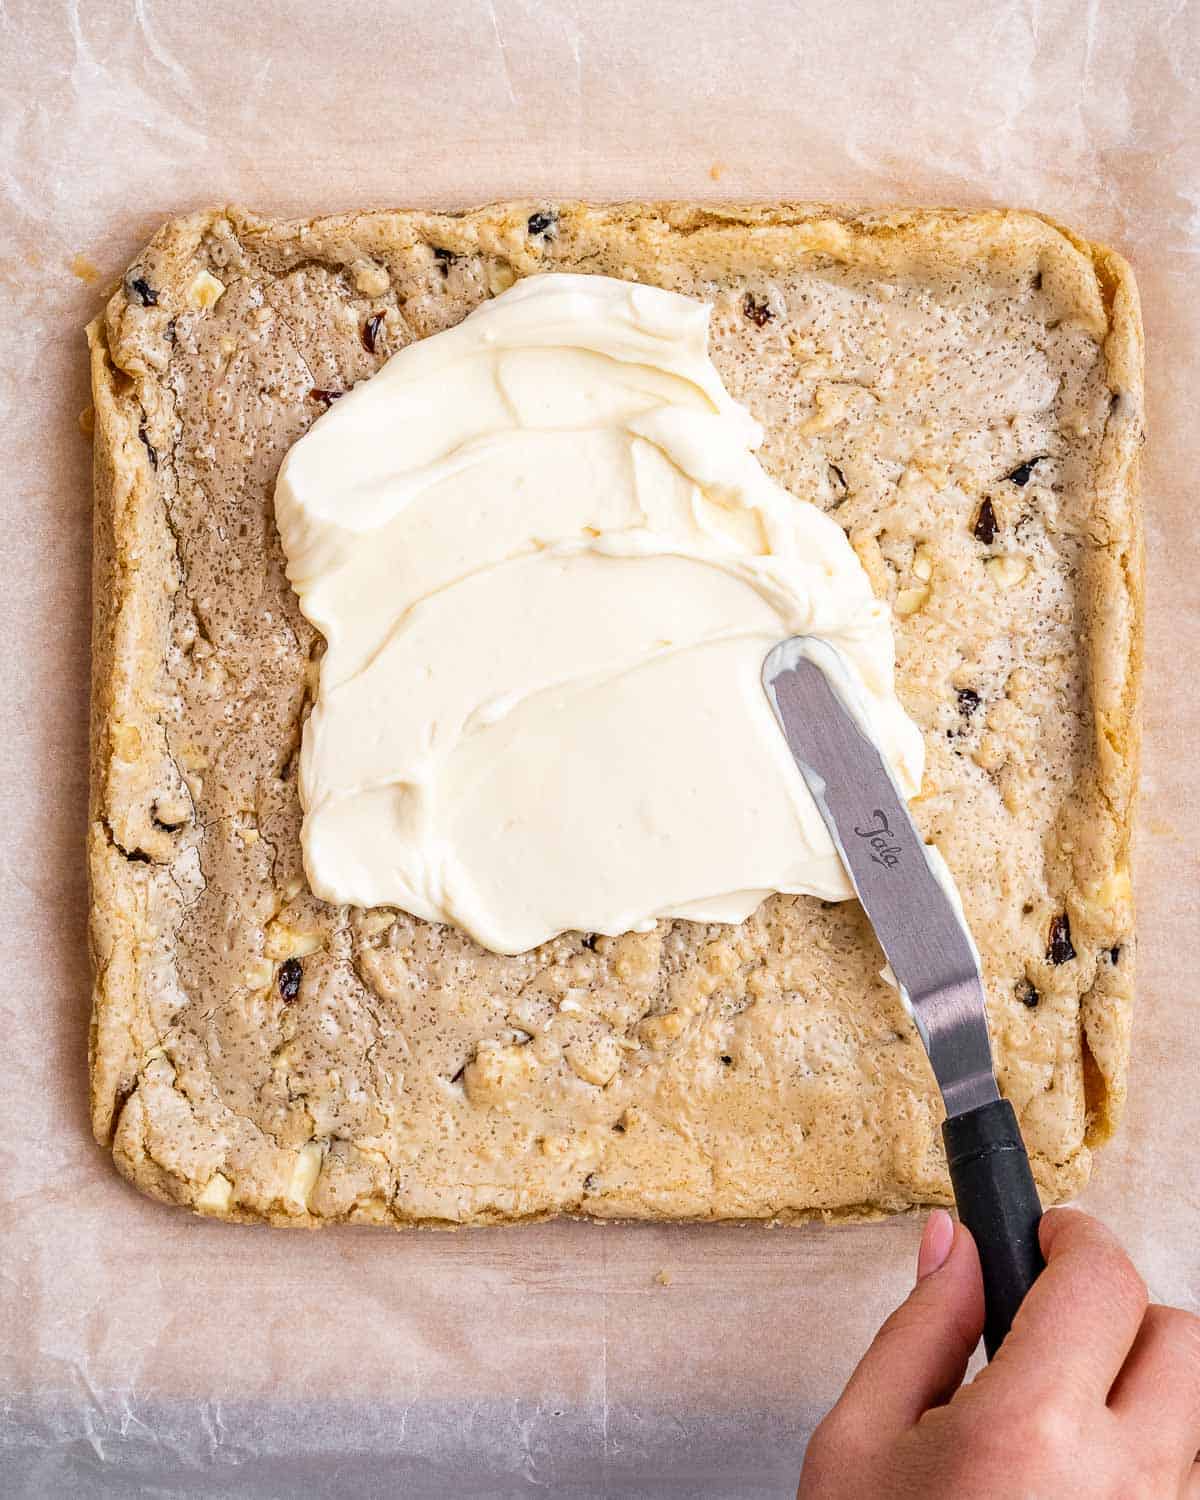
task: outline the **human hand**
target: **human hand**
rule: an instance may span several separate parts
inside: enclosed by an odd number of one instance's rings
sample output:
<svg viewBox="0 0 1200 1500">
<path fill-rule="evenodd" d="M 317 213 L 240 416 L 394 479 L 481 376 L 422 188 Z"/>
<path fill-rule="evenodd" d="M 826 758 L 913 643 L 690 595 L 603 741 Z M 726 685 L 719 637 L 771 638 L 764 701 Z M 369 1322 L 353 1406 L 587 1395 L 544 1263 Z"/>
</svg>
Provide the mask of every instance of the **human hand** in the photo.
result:
<svg viewBox="0 0 1200 1500">
<path fill-rule="evenodd" d="M 984 1304 L 978 1255 L 970 1232 L 939 1209 L 930 1216 L 921 1242 L 915 1290 L 884 1324 L 832 1410 L 812 1435 L 800 1480 L 798 1500 L 1064 1500 L 1200 1500 L 1200 1317 L 1148 1302 L 1146 1287 L 1117 1241 L 1099 1222 L 1076 1210 L 1051 1210 L 1042 1218 L 1040 1236 L 1047 1267 L 1027 1296 L 994 1360 L 967 1386 L 961 1382 L 983 1328 Z"/>
</svg>

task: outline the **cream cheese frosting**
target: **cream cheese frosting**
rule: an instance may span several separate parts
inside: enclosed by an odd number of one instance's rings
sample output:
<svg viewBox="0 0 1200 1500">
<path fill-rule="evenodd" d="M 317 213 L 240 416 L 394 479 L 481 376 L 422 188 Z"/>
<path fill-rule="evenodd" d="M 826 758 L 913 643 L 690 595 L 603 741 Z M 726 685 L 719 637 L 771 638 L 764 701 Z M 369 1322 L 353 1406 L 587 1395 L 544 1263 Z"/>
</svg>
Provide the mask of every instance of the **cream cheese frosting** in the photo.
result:
<svg viewBox="0 0 1200 1500">
<path fill-rule="evenodd" d="M 838 649 L 904 794 L 916 794 L 924 767 L 922 738 L 895 698 L 891 620 L 837 523 L 772 480 L 755 459 L 761 427 L 727 392 L 707 352 L 710 307 L 687 296 L 601 276 L 549 274 L 526 278 L 449 329 L 406 347 L 322 416 L 286 456 L 275 491 L 276 518 L 303 613 L 326 637 L 317 697 L 304 730 L 300 770 L 305 870 L 314 893 L 333 903 L 391 906 L 462 929 L 493 952 L 519 953 L 569 929 L 618 935 L 668 917 L 738 923 L 772 892 L 804 892 L 837 901 L 853 894 L 837 854 L 785 745 L 759 681 L 764 655 L 783 636 L 818 635 Z"/>
</svg>

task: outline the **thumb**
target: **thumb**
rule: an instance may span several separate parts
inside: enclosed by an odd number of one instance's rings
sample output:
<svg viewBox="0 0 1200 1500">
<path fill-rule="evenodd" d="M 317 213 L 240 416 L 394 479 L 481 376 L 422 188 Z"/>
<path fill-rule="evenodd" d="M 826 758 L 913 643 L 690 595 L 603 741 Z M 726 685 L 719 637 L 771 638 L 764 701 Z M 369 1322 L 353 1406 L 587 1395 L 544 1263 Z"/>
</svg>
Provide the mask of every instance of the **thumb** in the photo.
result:
<svg viewBox="0 0 1200 1500">
<path fill-rule="evenodd" d="M 944 1403 L 961 1383 L 970 1357 L 983 1333 L 984 1303 L 981 1272 L 975 1242 L 965 1226 L 954 1224 L 945 1210 L 937 1209 L 926 1223 L 918 1259 L 918 1282 L 905 1302 L 887 1319 L 852 1376 L 839 1405 L 862 1407 L 878 1430 L 902 1431 L 913 1425 L 927 1408 Z"/>
</svg>

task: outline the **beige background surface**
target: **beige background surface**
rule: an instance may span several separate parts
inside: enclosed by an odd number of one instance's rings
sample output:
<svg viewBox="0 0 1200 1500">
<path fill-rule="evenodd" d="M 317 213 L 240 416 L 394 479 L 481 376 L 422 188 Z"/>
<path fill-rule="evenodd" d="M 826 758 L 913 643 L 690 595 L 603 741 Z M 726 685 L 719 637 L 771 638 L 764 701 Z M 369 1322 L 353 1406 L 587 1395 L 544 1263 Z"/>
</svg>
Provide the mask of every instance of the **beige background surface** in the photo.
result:
<svg viewBox="0 0 1200 1500">
<path fill-rule="evenodd" d="M 1144 479 L 1149 558 L 1145 760 L 1140 830 L 1141 981 L 1130 1111 L 1085 1200 L 1123 1235 L 1158 1297 L 1200 1307 L 1200 1071 L 1196 1062 L 1200 879 L 1192 819 L 1198 796 L 1200 637 L 1196 393 L 1200 385 L 1200 9 L 1180 3 L 853 4 L 853 0 L 718 5 L 580 0 L 295 5 L 194 0 L 62 4 L 16 0 L 0 13 L 0 302 L 3 522 L 0 532 L 0 930 L 4 935 L 0 1023 L 0 1489 L 7 1495 L 785 1496 L 793 1487 L 806 1434 L 909 1279 L 920 1223 L 806 1229 L 552 1226 L 443 1235 L 334 1231 L 315 1237 L 196 1222 L 136 1197 L 91 1143 L 85 1118 L 86 958 L 83 860 L 89 600 L 90 453 L 76 422 L 88 399 L 81 325 L 163 217 L 222 198 L 281 213 L 402 204 L 460 206 L 499 196 L 812 198 L 879 203 L 1017 204 L 1039 208 L 1123 249 L 1139 273 L 1148 335 L 1151 436 Z"/>
</svg>

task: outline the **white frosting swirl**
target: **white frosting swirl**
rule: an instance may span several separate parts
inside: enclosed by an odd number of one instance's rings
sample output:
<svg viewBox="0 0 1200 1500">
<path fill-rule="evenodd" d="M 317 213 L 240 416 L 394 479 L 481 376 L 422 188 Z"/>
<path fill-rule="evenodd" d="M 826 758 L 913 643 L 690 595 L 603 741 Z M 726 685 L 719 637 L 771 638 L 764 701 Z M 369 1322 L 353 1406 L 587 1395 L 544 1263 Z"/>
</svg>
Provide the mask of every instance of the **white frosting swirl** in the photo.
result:
<svg viewBox="0 0 1200 1500">
<path fill-rule="evenodd" d="M 527 278 L 453 328 L 405 348 L 322 417 L 288 454 L 276 486 L 276 516 L 302 610 L 327 639 L 317 700 L 304 731 L 300 781 L 305 865 L 313 892 L 329 902 L 397 906 L 427 920 L 452 923 L 495 952 L 521 952 L 567 929 L 618 934 L 669 916 L 736 923 L 773 890 L 845 899 L 851 886 L 780 734 L 759 682 L 763 658 L 779 638 L 807 632 L 831 640 L 857 678 L 878 738 L 909 796 L 921 783 L 923 741 L 894 696 L 891 620 L 837 524 L 769 479 L 754 456 L 762 429 L 727 393 L 707 353 L 708 306 L 681 295 L 603 277 L 553 274 Z"/>
</svg>

